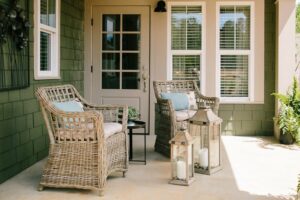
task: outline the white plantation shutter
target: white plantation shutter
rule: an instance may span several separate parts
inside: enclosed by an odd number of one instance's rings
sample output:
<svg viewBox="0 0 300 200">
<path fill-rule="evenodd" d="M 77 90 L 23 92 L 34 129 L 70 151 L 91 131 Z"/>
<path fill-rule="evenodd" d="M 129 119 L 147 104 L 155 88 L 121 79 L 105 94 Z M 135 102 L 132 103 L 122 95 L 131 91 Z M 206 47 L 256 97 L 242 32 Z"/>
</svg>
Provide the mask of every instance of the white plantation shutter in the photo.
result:
<svg viewBox="0 0 300 200">
<path fill-rule="evenodd" d="M 44 32 L 40 32 L 40 70 L 43 71 L 51 71 L 51 44 L 51 38 L 50 34 Z"/>
<path fill-rule="evenodd" d="M 249 97 L 249 70 L 251 66 L 249 65 L 252 54 L 251 53 L 251 7 L 246 5 L 234 6 L 225 5 L 220 7 L 219 29 L 220 67 L 220 96 L 225 98 L 230 97 L 235 97 L 240 98 Z"/>
<path fill-rule="evenodd" d="M 221 93 L 222 97 L 248 97 L 248 63 L 249 63 L 247 55 L 222 55 L 221 58 Z"/>
<path fill-rule="evenodd" d="M 196 80 L 200 81 L 201 57 L 202 53 L 202 25 L 203 21 L 202 6 L 198 5 L 184 6 L 186 5 L 173 5 L 171 8 L 171 40 L 172 68 L 173 70 L 172 74 L 173 80 Z"/>
<path fill-rule="evenodd" d="M 173 58 L 173 79 L 176 80 L 198 80 L 198 78 L 197 71 L 200 65 L 200 55 L 174 55 Z"/>
</svg>

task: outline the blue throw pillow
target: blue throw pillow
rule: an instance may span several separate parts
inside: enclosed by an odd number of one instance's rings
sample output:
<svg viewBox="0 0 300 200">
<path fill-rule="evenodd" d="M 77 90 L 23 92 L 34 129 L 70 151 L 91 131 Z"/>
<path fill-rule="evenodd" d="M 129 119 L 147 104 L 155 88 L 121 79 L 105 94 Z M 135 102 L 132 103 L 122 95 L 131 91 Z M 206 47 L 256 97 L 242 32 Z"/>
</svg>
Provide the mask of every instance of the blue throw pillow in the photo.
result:
<svg viewBox="0 0 300 200">
<path fill-rule="evenodd" d="M 81 112 L 85 111 L 83 109 L 83 105 L 81 103 L 74 100 L 70 101 L 64 102 L 58 102 L 54 101 L 53 103 L 55 107 L 65 112 Z"/>
<path fill-rule="evenodd" d="M 189 99 L 187 94 L 185 93 L 161 93 L 161 98 L 164 99 L 169 99 L 173 102 L 172 103 L 175 110 L 187 110 L 189 107 Z"/>
</svg>

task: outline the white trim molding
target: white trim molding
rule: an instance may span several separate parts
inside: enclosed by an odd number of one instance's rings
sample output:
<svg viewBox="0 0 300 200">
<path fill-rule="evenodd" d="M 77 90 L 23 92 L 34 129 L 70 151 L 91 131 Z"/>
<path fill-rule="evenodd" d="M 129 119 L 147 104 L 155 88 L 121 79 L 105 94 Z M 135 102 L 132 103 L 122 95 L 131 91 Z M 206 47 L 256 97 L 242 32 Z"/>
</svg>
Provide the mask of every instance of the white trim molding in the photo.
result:
<svg viewBox="0 0 300 200">
<path fill-rule="evenodd" d="M 206 4 L 204 1 L 190 2 L 192 1 L 169 2 L 171 1 L 167 2 L 167 11 L 168 9 L 167 16 L 167 80 L 172 80 L 173 78 L 173 65 L 172 56 L 175 55 L 195 55 L 200 56 L 200 88 L 202 93 L 205 94 L 206 92 Z M 172 50 L 172 39 L 171 26 L 172 22 L 171 21 L 171 14 L 172 6 L 201 6 L 202 14 L 202 26 L 201 41 L 202 47 L 201 45 L 201 50 Z"/>
<path fill-rule="evenodd" d="M 255 82 L 262 76 L 258 76 L 256 68 L 259 67 L 263 67 L 265 63 L 262 63 L 262 66 L 256 66 L 255 57 L 257 53 L 256 48 L 257 45 L 265 46 L 262 44 L 257 44 L 256 37 L 257 32 L 256 31 L 256 17 L 257 13 L 255 11 L 255 5 L 254 1 L 228 1 L 220 2 L 220 1 L 216 3 L 216 96 L 220 97 L 221 103 L 239 104 L 240 103 L 264 103 L 260 100 L 263 99 L 263 93 L 258 95 L 255 94 Z M 220 10 L 221 6 L 250 6 L 250 48 L 241 50 L 237 49 L 227 50 L 221 50 L 220 47 Z M 221 55 L 248 55 L 248 96 L 246 97 L 240 96 L 242 97 L 222 97 L 221 94 Z M 263 80 L 258 81 L 264 83 L 264 76 Z"/>
<path fill-rule="evenodd" d="M 39 0 L 35 1 L 34 2 L 34 80 L 53 79 L 60 79 L 60 6 L 61 8 L 60 0 L 55 0 L 56 5 L 55 6 L 55 27 L 50 26 L 40 23 L 41 16 L 40 12 L 41 6 Z M 50 70 L 45 71 L 41 70 L 40 61 L 40 36 L 41 32 L 49 34 L 50 38 L 50 53 L 49 51 L 50 59 L 50 67 L 49 65 Z"/>
</svg>

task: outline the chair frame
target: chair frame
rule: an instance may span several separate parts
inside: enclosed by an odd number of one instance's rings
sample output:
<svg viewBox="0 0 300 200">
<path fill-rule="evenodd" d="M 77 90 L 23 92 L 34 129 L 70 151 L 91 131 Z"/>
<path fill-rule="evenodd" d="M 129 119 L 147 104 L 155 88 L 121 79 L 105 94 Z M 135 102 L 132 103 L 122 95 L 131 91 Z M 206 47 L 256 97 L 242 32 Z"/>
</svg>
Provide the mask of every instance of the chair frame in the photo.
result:
<svg viewBox="0 0 300 200">
<path fill-rule="evenodd" d="M 73 85 L 60 85 L 59 86 L 41 87 L 37 89 L 36 94 L 44 118 L 50 141 L 49 154 L 41 179 L 38 190 L 42 191 L 44 187 L 67 188 L 91 189 L 99 191 L 99 195 L 103 196 L 103 191 L 106 184 L 106 180 L 109 175 L 114 172 L 123 172 L 124 178 L 128 168 L 128 163 L 127 120 L 128 110 L 127 106 L 117 105 L 96 105 L 88 103 L 79 93 Z M 83 105 L 84 112 L 65 112 L 58 109 L 53 105 L 52 101 L 64 102 L 74 100 L 80 101 Z M 122 123 L 122 131 L 105 138 L 102 124 L 106 121 Z"/>
<path fill-rule="evenodd" d="M 155 108 L 155 134 L 157 135 L 155 145 L 155 151 L 160 153 L 170 158 L 170 146 L 169 141 L 174 137 L 176 132 L 180 127 L 176 120 L 175 111 L 171 100 L 161 98 L 161 92 L 172 92 L 185 93 L 189 91 L 194 91 L 195 93 L 196 101 L 198 108 L 204 105 L 210 106 L 214 113 L 218 114 L 219 106 L 219 98 L 215 97 L 209 97 L 202 95 L 197 85 L 196 81 L 188 80 L 173 80 L 171 81 L 153 81 L 153 85 L 156 98 L 157 102 Z"/>
</svg>

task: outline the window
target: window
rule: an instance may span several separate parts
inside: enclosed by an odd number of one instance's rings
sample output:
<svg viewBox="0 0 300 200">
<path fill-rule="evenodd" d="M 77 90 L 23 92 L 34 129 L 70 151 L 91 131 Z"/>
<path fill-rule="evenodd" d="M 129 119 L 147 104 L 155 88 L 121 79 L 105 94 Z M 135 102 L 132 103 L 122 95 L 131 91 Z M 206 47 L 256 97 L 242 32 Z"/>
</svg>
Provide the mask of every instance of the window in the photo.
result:
<svg viewBox="0 0 300 200">
<path fill-rule="evenodd" d="M 59 29 L 60 23 L 59 18 L 59 14 L 60 0 L 36 0 L 35 3 L 35 31 L 34 35 L 35 43 L 35 79 L 60 79 L 59 52 Z"/>
<path fill-rule="evenodd" d="M 172 74 L 172 80 L 197 80 L 199 84 L 202 91 L 204 89 L 203 72 L 202 66 L 204 66 L 204 51 L 205 47 L 204 42 L 204 33 L 203 29 L 204 25 L 204 19 L 203 12 L 204 8 L 202 4 L 189 2 L 187 5 L 180 3 L 171 3 L 169 9 L 171 11 L 168 18 L 169 20 L 169 31 L 170 39 L 169 44 L 170 56 L 169 61 L 172 71 L 170 74 Z"/>
<path fill-rule="evenodd" d="M 240 102 L 251 101 L 253 97 L 253 89 L 252 85 L 254 77 L 254 65 L 253 58 L 254 60 L 253 41 L 254 38 L 253 33 L 253 22 L 254 24 L 253 8 L 252 4 L 242 3 L 235 5 L 228 3 L 220 3 L 217 10 L 218 16 L 217 35 L 217 50 L 218 52 L 217 56 L 218 72 L 219 76 L 218 79 L 219 83 L 218 85 L 219 95 L 223 101 L 235 101 Z"/>
</svg>

